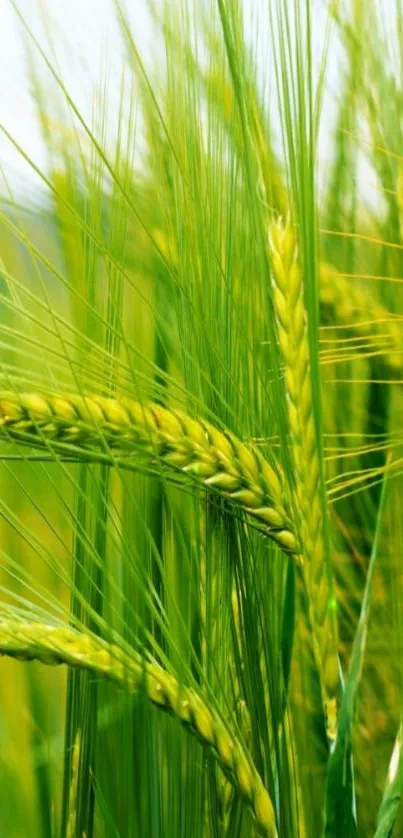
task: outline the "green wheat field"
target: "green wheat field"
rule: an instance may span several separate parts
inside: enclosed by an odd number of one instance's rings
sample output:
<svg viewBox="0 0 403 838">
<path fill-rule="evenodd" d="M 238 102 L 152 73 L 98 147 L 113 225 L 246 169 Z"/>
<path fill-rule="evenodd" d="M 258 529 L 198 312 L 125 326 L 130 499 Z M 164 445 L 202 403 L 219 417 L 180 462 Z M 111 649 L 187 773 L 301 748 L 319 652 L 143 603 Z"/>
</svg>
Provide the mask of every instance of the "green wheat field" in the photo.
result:
<svg viewBox="0 0 403 838">
<path fill-rule="evenodd" d="M 156 51 L 152 60 L 143 51 L 133 3 L 110 3 L 121 50 L 91 68 L 96 81 L 89 109 L 83 111 L 58 61 L 58 34 L 44 11 L 46 37 L 39 39 L 19 2 L 3 0 L 11 8 L 25 63 L 25 83 L 47 158 L 41 165 L 5 122 L 0 134 L 27 174 L 16 187 L 9 164 L 0 160 L 0 831 L 3 838 L 398 838 L 403 835 L 403 1 L 390 0 L 390 19 L 378 0 L 161 0 L 147 4 Z M 332 120 L 324 105 L 331 89 Z M 336 42 L 339 61 L 330 60 Z"/>
</svg>

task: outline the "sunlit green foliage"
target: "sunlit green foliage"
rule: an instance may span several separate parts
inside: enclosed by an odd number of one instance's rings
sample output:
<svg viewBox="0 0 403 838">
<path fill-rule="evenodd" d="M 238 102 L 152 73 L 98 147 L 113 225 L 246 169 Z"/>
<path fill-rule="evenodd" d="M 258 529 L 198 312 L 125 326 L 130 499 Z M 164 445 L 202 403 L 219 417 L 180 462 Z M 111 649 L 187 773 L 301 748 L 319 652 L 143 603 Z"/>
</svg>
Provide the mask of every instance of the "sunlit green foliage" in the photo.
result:
<svg viewBox="0 0 403 838">
<path fill-rule="evenodd" d="M 280 838 L 400 835 L 402 677 L 402 429 L 403 311 L 402 82 L 403 6 L 395 1 L 396 30 L 387 31 L 376 0 L 323 4 L 320 42 L 315 24 L 318 4 L 305 0 L 242 3 L 235 0 L 179 0 L 149 4 L 158 60 L 149 61 L 136 34 L 135 17 L 117 0 L 114 11 L 122 42 L 110 78 L 102 66 L 90 120 L 84 116 L 65 83 L 57 62 L 57 39 L 38 42 L 14 5 L 48 162 L 42 171 L 3 125 L 0 129 L 19 153 L 28 175 L 23 196 L 5 180 L 0 213 L 0 392 L 89 395 L 155 404 L 184 412 L 196 437 L 211 427 L 228 434 L 214 447 L 221 480 L 209 482 L 198 458 L 196 479 L 180 449 L 158 436 L 158 418 L 144 458 L 134 446 L 129 462 L 108 447 L 108 432 L 91 427 L 107 453 L 91 459 L 91 445 L 57 445 L 57 416 L 30 436 L 2 434 L 0 445 L 0 619 L 70 627 L 86 636 L 162 667 L 180 688 L 174 699 L 156 691 L 121 689 L 97 676 L 97 667 L 59 668 L 0 658 L 0 833 L 8 838 L 101 838 L 118 837 L 246 838 L 264 828 L 271 799 Z M 268 230 L 279 217 L 293 225 L 303 283 L 304 337 L 309 358 L 309 447 L 315 458 L 315 499 L 327 585 L 318 592 L 301 567 L 309 558 L 300 511 L 307 491 L 290 418 L 290 382 L 283 365 L 297 353 L 282 351 Z M 250 484 L 235 489 L 229 461 L 233 438 L 245 443 L 238 458 L 246 470 L 266 462 L 274 469 L 299 549 L 288 552 L 283 538 L 267 538 L 244 510 L 251 507 Z M 339 732 L 335 743 L 329 742 L 311 630 L 322 608 L 337 619 L 339 638 Z M 259 797 L 239 762 L 224 759 L 208 724 L 220 719 L 258 779 Z M 323 107 L 329 84 L 329 50 L 335 42 L 342 56 L 331 106 L 335 124 L 329 129 Z M 189 720 L 178 700 L 182 684 L 202 714 Z M 320 155 L 323 128 L 327 129 L 325 162 Z"/>
</svg>

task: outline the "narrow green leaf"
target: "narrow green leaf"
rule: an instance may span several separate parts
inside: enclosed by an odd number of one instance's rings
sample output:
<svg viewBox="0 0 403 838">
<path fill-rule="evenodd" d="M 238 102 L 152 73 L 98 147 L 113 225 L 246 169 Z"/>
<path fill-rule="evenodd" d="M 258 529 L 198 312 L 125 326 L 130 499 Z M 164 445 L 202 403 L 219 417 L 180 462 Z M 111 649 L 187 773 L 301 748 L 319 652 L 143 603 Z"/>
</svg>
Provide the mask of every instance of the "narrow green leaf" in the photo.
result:
<svg viewBox="0 0 403 838">
<path fill-rule="evenodd" d="M 338 735 L 328 766 L 326 802 L 326 822 L 325 833 L 328 838 L 338 838 L 342 835 L 351 838 L 358 836 L 355 806 L 354 774 L 351 742 L 356 700 L 364 661 L 375 568 L 379 552 L 380 535 L 385 507 L 387 480 L 387 472 L 382 480 L 382 488 L 376 524 L 376 529 L 359 620 L 354 640 L 349 669 L 341 702 Z"/>
<path fill-rule="evenodd" d="M 403 769 L 402 746 L 402 724 L 401 724 L 396 738 L 389 766 L 388 773 L 382 800 L 378 815 L 376 832 L 374 838 L 391 838 L 399 814 L 403 789 Z"/>
</svg>

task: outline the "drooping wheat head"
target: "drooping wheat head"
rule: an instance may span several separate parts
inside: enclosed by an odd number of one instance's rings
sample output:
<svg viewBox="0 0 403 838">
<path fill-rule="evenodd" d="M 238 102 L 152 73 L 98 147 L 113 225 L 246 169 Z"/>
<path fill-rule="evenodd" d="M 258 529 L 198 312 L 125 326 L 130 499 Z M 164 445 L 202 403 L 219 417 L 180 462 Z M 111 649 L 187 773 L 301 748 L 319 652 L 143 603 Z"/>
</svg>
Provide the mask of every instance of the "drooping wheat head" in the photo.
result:
<svg viewBox="0 0 403 838">
<path fill-rule="evenodd" d="M 210 751 L 229 780 L 251 807 L 261 834 L 272 838 L 277 838 L 274 810 L 270 797 L 245 747 L 228 729 L 217 712 L 209 706 L 205 698 L 194 690 L 178 683 L 172 675 L 156 664 L 145 662 L 133 652 L 125 652 L 117 645 L 108 643 L 92 635 L 81 633 L 69 627 L 13 620 L 1 620 L 0 625 L 0 654 L 22 660 L 36 660 L 49 665 L 65 664 L 85 670 L 115 683 L 133 694 L 143 692 L 151 703 L 175 716 L 187 730 L 198 738 Z"/>
<path fill-rule="evenodd" d="M 76 455 L 80 448 L 89 456 L 98 452 L 109 454 L 121 454 L 127 458 L 142 457 L 192 477 L 205 486 L 216 490 L 252 518 L 258 527 L 288 553 L 298 553 L 299 549 L 289 508 L 286 485 L 279 464 L 270 464 L 253 445 L 246 445 L 231 433 L 221 431 L 208 422 L 190 417 L 181 411 L 168 409 L 156 404 L 143 405 L 128 399 L 115 400 L 94 395 L 83 396 L 74 394 L 50 395 L 5 391 L 0 393 L 0 428 L 4 435 L 32 446 L 50 446 L 65 453 L 73 445 Z"/>
<path fill-rule="evenodd" d="M 220 807 L 220 811 L 221 827 L 223 835 L 231 838 L 231 809 L 234 801 L 235 791 L 233 784 L 230 783 L 224 774 L 220 771 L 218 787 L 218 795 Z M 247 749 L 250 750 L 251 746 L 251 722 L 248 710 L 245 701 L 240 699 L 238 702 L 238 713 L 240 728 L 242 732 L 243 740 Z"/>
<path fill-rule="evenodd" d="M 275 220 L 269 224 L 269 251 L 271 268 L 272 294 L 279 346 L 281 355 L 287 404 L 288 423 L 291 439 L 291 455 L 294 468 L 294 479 L 296 526 L 301 546 L 301 576 L 305 590 L 313 639 L 313 648 L 320 677 L 328 737 L 334 741 L 337 724 L 337 702 L 339 675 L 337 649 L 337 625 L 332 605 L 334 600 L 331 571 L 327 563 L 320 496 L 320 467 L 314 421 L 307 325 L 302 272 L 299 265 L 296 238 L 290 221 Z"/>
</svg>

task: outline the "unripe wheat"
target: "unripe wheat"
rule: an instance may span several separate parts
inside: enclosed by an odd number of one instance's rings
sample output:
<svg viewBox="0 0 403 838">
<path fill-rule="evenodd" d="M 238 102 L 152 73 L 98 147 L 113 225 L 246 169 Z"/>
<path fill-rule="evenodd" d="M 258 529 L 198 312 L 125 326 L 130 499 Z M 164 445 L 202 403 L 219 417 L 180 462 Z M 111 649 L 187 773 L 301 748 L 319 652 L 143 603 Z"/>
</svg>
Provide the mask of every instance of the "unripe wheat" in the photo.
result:
<svg viewBox="0 0 403 838">
<path fill-rule="evenodd" d="M 151 703 L 175 716 L 189 732 L 197 736 L 210 751 L 230 781 L 251 807 L 260 832 L 269 838 L 277 838 L 274 810 L 269 794 L 243 745 L 227 728 L 216 711 L 208 705 L 203 697 L 192 689 L 179 684 L 172 675 L 155 664 L 145 662 L 133 652 L 129 654 L 116 645 L 108 643 L 92 635 L 81 633 L 70 628 L 30 622 L 3 620 L 0 624 L 0 654 L 23 660 L 37 660 L 50 665 L 65 664 L 85 670 L 115 683 L 132 693 L 142 692 Z"/>
<path fill-rule="evenodd" d="M 297 553 L 299 549 L 287 500 L 287 490 L 279 465 L 272 466 L 257 449 L 242 442 L 229 432 L 222 432 L 208 422 L 191 418 L 183 412 L 162 407 L 156 404 L 143 405 L 128 399 L 115 400 L 93 395 L 46 395 L 38 393 L 16 393 L 0 391 L 0 427 L 5 435 L 33 446 L 51 445 L 56 451 L 60 445 L 66 454 L 66 446 L 74 446 L 74 452 L 81 448 L 88 458 L 93 451 L 114 452 L 132 457 L 141 455 L 170 468 L 193 477 L 205 486 L 213 488 L 253 518 L 257 526 L 289 553 Z"/>
<path fill-rule="evenodd" d="M 313 634 L 313 649 L 320 676 L 328 737 L 333 740 L 336 734 L 336 699 L 338 692 L 337 624 L 332 606 L 333 600 L 331 569 L 327 566 L 320 494 L 320 468 L 314 420 L 306 314 L 304 301 L 302 273 L 299 266 L 296 241 L 290 222 L 275 221 L 271 223 L 269 231 L 269 249 L 272 280 L 273 302 L 287 398 L 288 423 L 292 441 L 291 454 L 294 467 L 294 486 L 297 515 L 296 525 L 301 547 L 301 560 L 299 564 L 306 595 L 310 621 Z"/>
</svg>

